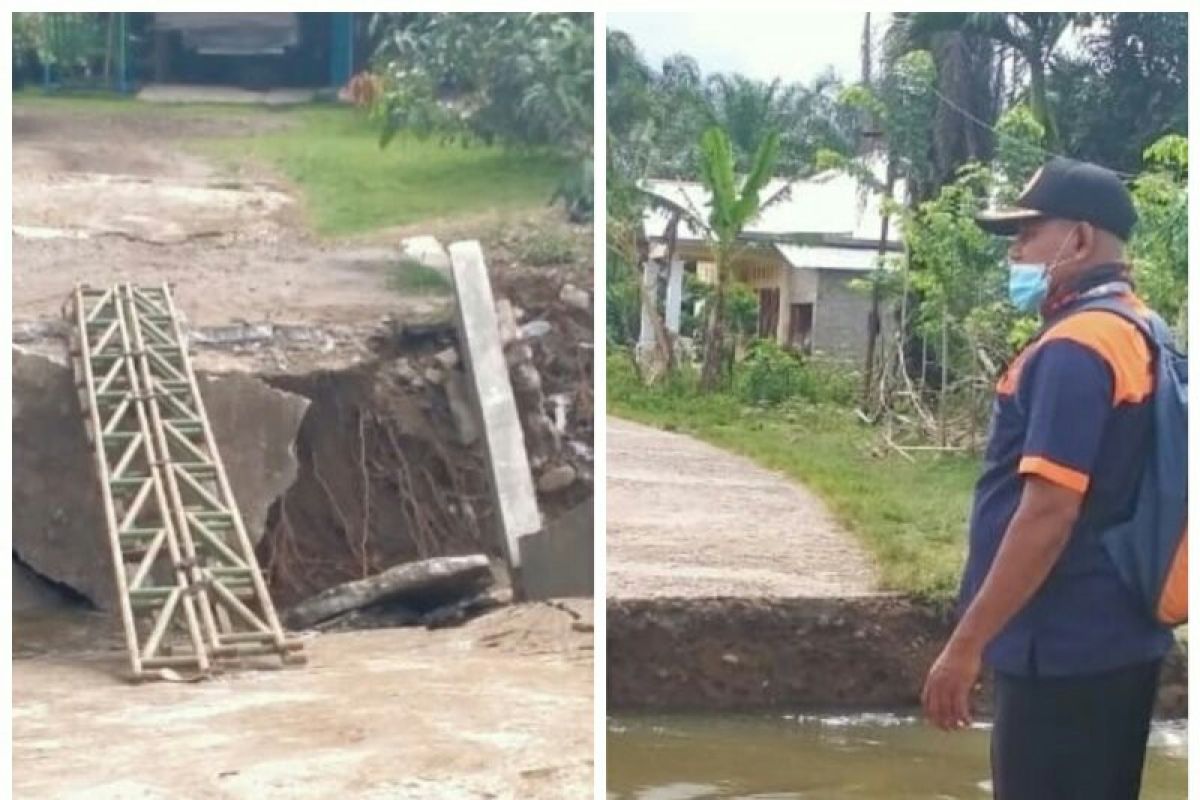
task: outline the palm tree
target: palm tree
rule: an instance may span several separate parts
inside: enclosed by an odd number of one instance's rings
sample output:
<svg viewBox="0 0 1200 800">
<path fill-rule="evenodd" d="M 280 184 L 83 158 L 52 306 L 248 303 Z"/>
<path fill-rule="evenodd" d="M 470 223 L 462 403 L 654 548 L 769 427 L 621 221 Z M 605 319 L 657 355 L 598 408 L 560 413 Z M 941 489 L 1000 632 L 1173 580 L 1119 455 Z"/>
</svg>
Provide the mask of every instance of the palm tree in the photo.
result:
<svg viewBox="0 0 1200 800">
<path fill-rule="evenodd" d="M 1069 26 L 1089 24 L 1091 16 L 1085 13 L 938 13 L 923 12 L 895 14 L 893 39 L 897 45 L 909 48 L 927 46 L 941 35 L 950 34 L 981 37 L 1010 48 L 1022 58 L 1029 72 L 1029 99 L 1032 112 L 1046 132 L 1043 144 L 1050 149 L 1059 149 L 1059 138 L 1057 124 L 1047 101 L 1046 74 L 1053 51 Z M 969 57 L 973 48 L 954 44 L 951 54 L 960 61 Z M 983 74 L 981 64 L 978 76 Z M 954 42 L 952 38 L 942 42 Z"/>
<path fill-rule="evenodd" d="M 994 126 L 1000 110 L 1000 99 L 997 89 L 997 54 L 993 42 L 985 36 L 961 27 L 966 14 L 900 13 L 893 14 L 892 23 L 884 37 L 884 57 L 887 64 L 893 65 L 905 54 L 916 49 L 928 50 L 933 57 L 937 72 L 937 91 L 950 102 L 938 102 L 932 125 L 931 157 L 935 173 L 931 188 L 951 181 L 958 168 L 969 161 L 989 161 L 994 149 L 994 137 L 989 126 Z"/>
</svg>

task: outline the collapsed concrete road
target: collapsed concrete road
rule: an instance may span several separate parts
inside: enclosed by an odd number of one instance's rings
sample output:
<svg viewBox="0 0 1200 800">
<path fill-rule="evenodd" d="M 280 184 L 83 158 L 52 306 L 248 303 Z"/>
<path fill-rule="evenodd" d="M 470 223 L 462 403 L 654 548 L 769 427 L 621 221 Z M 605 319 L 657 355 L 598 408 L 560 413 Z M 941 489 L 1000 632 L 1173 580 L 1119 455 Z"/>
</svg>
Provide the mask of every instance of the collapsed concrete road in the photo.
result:
<svg viewBox="0 0 1200 800">
<path fill-rule="evenodd" d="M 115 599 L 109 549 L 91 448 L 87 440 L 70 370 L 63 360 L 13 347 L 13 552 L 18 559 L 41 576 L 74 590 L 99 608 L 110 609 Z M 309 400 L 271 387 L 250 375 L 198 376 L 204 400 L 248 534 L 257 541 L 262 536 L 270 506 L 293 483 L 298 472 L 293 444 Z"/>
</svg>

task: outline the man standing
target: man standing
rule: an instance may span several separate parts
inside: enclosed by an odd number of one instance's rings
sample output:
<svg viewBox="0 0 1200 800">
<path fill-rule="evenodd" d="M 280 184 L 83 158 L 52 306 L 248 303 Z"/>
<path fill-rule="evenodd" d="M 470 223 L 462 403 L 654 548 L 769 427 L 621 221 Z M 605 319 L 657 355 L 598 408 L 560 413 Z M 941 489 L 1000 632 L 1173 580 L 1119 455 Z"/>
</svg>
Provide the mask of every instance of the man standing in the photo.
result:
<svg viewBox="0 0 1200 800">
<path fill-rule="evenodd" d="M 988 232 L 1015 237 L 1010 249 L 1010 298 L 1022 311 L 1040 311 L 1044 324 L 1041 335 L 1018 355 L 999 382 L 983 472 L 975 491 L 968 557 L 961 586 L 961 620 L 928 674 L 921 698 L 928 718 L 946 731 L 970 724 L 969 697 L 984 661 L 995 671 L 995 715 L 991 751 L 994 795 L 1001 800 L 1137 800 L 1161 661 L 1172 645 L 1172 634 L 1147 614 L 1121 579 L 1101 543 L 1099 532 L 1130 515 L 1152 435 L 1153 356 L 1150 344 L 1132 322 L 1104 310 L 1080 310 L 1081 305 L 1096 297 L 1118 298 L 1140 312 L 1147 310 L 1134 293 L 1123 249 L 1137 218 L 1129 193 L 1113 173 L 1094 165 L 1056 157 L 1036 172 L 1012 208 L 982 213 L 975 219 Z"/>
</svg>

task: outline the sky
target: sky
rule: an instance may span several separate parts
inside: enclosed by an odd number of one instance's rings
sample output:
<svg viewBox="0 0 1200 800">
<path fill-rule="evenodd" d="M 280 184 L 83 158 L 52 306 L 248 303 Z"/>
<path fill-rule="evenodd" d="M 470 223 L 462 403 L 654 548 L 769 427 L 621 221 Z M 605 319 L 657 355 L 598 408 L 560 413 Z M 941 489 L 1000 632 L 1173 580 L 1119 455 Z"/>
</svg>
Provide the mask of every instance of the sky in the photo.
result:
<svg viewBox="0 0 1200 800">
<path fill-rule="evenodd" d="M 704 74 L 735 71 L 768 82 L 780 77 L 785 83 L 795 82 L 808 83 L 831 65 L 848 83 L 859 77 L 863 12 L 757 12 L 750 14 L 742 12 L 607 13 L 607 27 L 628 33 L 651 66 L 659 68 L 664 57 L 681 52 L 695 58 Z M 890 14 L 872 13 L 872 26 L 878 32 Z"/>
</svg>

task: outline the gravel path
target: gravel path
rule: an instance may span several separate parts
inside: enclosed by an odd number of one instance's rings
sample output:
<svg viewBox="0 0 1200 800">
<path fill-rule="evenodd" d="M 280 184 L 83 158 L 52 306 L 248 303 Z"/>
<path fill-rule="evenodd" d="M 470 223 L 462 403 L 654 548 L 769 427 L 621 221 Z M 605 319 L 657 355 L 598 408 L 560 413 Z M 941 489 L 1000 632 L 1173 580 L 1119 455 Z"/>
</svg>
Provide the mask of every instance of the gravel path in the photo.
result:
<svg viewBox="0 0 1200 800">
<path fill-rule="evenodd" d="M 879 579 L 870 558 L 814 494 L 797 484 L 750 461 L 690 438 L 609 417 L 607 441 L 607 582 L 609 598 L 660 597 L 829 597 L 874 594 Z"/>
</svg>

